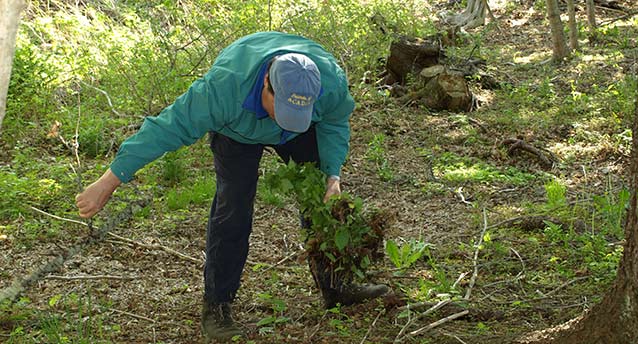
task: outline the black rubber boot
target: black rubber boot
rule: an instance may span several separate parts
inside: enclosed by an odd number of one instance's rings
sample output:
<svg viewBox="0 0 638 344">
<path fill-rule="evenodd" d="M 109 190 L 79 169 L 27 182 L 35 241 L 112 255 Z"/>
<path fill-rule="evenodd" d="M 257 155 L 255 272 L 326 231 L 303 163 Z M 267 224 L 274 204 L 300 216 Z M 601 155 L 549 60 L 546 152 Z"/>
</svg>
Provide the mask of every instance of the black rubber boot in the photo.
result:
<svg viewBox="0 0 638 344">
<path fill-rule="evenodd" d="M 315 282 L 322 294 L 324 301 L 324 307 L 327 309 L 333 308 L 338 304 L 345 306 L 362 303 L 362 302 L 379 297 L 387 293 L 389 289 L 386 285 L 380 284 L 369 284 L 361 285 L 352 283 L 351 279 L 345 279 L 337 273 L 333 273 L 324 261 L 320 260 L 315 257 L 308 257 L 309 266 Z"/>
<path fill-rule="evenodd" d="M 231 313 L 231 306 L 229 303 L 213 304 L 207 304 L 205 301 L 202 311 L 201 325 L 202 335 L 204 338 L 204 343 L 206 344 L 210 343 L 213 339 L 218 340 L 226 340 L 238 335 L 243 335 L 243 331 L 239 327 L 232 318 Z"/>
<path fill-rule="evenodd" d="M 363 285 L 355 284 L 348 284 L 336 289 L 327 288 L 321 292 L 324 299 L 324 305 L 326 309 L 332 308 L 339 304 L 345 306 L 362 303 L 369 300 L 382 296 L 390 290 L 386 285 L 380 284 L 367 284 Z"/>
</svg>

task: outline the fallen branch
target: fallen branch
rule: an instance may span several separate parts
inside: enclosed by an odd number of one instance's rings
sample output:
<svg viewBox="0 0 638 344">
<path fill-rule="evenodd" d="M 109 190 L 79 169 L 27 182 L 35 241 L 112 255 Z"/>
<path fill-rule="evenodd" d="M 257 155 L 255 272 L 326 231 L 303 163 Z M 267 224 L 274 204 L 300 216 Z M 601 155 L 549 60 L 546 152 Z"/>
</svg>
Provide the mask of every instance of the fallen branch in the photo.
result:
<svg viewBox="0 0 638 344">
<path fill-rule="evenodd" d="M 89 275 L 71 276 L 67 276 L 49 275 L 45 277 L 45 279 L 70 281 L 77 280 L 100 280 L 104 279 L 119 280 L 132 280 L 138 277 L 133 276 L 125 276 L 103 275 Z"/>
<path fill-rule="evenodd" d="M 66 218 L 61 217 L 51 214 L 39 209 L 32 206 L 29 208 L 39 213 L 56 219 L 59 220 L 68 222 L 78 224 L 89 227 L 89 224 L 84 222 Z"/>
<path fill-rule="evenodd" d="M 537 157 L 541 162 L 543 166 L 549 168 L 553 167 L 555 158 L 554 160 L 553 156 L 552 159 L 548 158 L 544 152 L 540 149 L 536 148 L 522 140 L 518 139 L 506 139 L 501 142 L 501 145 L 510 145 L 508 151 L 508 155 L 512 156 L 516 150 L 520 150 L 525 151 Z"/>
<path fill-rule="evenodd" d="M 151 250 L 160 250 L 173 255 L 184 260 L 199 264 L 203 263 L 203 260 L 197 259 L 184 254 L 177 251 L 168 247 L 158 244 L 145 244 L 123 237 L 113 233 L 108 233 L 108 235 L 121 241 L 132 245 Z"/>
<path fill-rule="evenodd" d="M 274 264 L 263 270 L 262 272 L 265 272 L 270 270 L 276 267 L 293 258 L 304 252 L 305 251 L 297 251 L 290 254 Z"/>
<path fill-rule="evenodd" d="M 634 11 L 624 15 L 601 22 L 600 25 L 603 26 L 611 24 L 617 21 L 628 19 L 638 14 L 638 11 Z"/>
<path fill-rule="evenodd" d="M 78 244 L 62 252 L 57 256 L 46 263 L 37 268 L 26 277 L 17 277 L 10 286 L 0 291 L 0 302 L 7 300 L 13 300 L 25 290 L 33 284 L 41 279 L 48 274 L 58 271 L 61 269 L 65 261 L 87 248 L 89 246 L 102 241 L 108 232 L 121 223 L 131 218 L 133 213 L 132 210 L 132 204 L 128 204 L 124 210 L 109 219 L 103 226 L 92 232 Z"/>
<path fill-rule="evenodd" d="M 462 192 L 463 187 L 460 187 L 454 190 L 454 194 L 459 198 L 461 202 L 468 205 L 472 205 L 472 203 L 468 201 L 467 200 L 463 194 Z"/>
<path fill-rule="evenodd" d="M 413 319 L 408 320 L 408 321 L 399 332 L 395 338 L 394 343 L 402 343 L 404 338 L 403 335 L 409 326 L 419 320 L 441 308 L 452 302 L 451 301 L 450 298 L 439 302 L 427 310 L 423 313 Z"/>
<path fill-rule="evenodd" d="M 445 318 L 441 319 L 422 328 L 409 333 L 409 336 L 415 336 L 428 331 L 432 329 L 448 322 L 464 316 L 470 313 L 467 309 L 458 313 L 453 314 Z"/>
</svg>

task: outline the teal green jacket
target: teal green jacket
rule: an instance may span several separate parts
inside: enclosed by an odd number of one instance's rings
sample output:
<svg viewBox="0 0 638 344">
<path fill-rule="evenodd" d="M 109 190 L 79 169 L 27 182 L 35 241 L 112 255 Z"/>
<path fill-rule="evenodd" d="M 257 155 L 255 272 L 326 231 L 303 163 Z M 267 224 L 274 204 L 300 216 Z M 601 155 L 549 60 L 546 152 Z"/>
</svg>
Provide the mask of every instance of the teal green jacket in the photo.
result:
<svg viewBox="0 0 638 344">
<path fill-rule="evenodd" d="M 355 106 L 354 101 L 349 92 L 346 75 L 338 65 L 335 58 L 317 43 L 299 36 L 275 32 L 262 32 L 246 36 L 234 42 L 222 51 L 207 74 L 193 83 L 188 90 L 156 117 L 147 117 L 138 132 L 123 142 L 109 169 L 123 182 L 129 182 L 138 170 L 167 152 L 192 144 L 209 132 L 219 133 L 242 143 L 272 145 L 280 144 L 283 136 L 287 142 L 298 135 L 294 133 L 282 134 L 282 129 L 269 117 L 259 118 L 253 110 L 248 110 L 243 105 L 258 77 L 260 68 L 274 56 L 290 52 L 302 53 L 312 59 L 318 67 L 321 75 L 322 94 L 314 105 L 312 121 L 315 126 L 321 169 L 325 174 L 339 176 L 349 148 L 350 131 L 349 118 Z"/>
</svg>

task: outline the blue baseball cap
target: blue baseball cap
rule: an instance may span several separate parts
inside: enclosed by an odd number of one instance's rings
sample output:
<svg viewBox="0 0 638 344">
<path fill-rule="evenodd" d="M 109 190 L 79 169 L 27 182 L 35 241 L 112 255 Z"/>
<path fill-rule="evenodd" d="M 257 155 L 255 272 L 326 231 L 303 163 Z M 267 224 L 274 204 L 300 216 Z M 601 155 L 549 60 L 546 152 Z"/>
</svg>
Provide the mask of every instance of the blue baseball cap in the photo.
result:
<svg viewBox="0 0 638 344">
<path fill-rule="evenodd" d="M 300 133 L 307 131 L 310 125 L 312 117 L 314 103 L 320 95 L 321 85 L 321 81 L 319 69 L 313 61 L 305 55 L 296 53 L 288 53 L 276 57 L 272 63 L 269 73 L 269 79 L 274 91 L 274 102 L 275 120 L 280 127 L 288 131 Z"/>
</svg>

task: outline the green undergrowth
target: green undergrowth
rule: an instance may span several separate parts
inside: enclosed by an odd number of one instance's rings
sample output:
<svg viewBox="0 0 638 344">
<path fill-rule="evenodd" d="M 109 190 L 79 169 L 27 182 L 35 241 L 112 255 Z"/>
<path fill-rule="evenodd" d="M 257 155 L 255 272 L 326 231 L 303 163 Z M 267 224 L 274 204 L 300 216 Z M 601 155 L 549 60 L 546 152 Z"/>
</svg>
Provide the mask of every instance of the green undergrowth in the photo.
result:
<svg viewBox="0 0 638 344">
<path fill-rule="evenodd" d="M 353 130 L 351 155 L 344 168 L 343 189 L 364 193 L 365 202 L 348 195 L 342 205 L 353 211 L 364 211 L 368 202 L 396 209 L 403 217 L 383 243 L 386 257 L 373 267 L 362 257 L 352 274 L 362 275 L 365 271 L 393 287 L 402 300 L 436 302 L 450 298 L 459 305 L 503 312 L 504 318 L 460 319 L 412 341 L 427 343 L 456 343 L 451 334 L 468 343 L 487 342 L 494 338 L 564 321 L 592 305 L 613 280 L 622 249 L 624 219 L 628 195 L 622 166 L 627 160 L 632 135 L 629 129 L 637 84 L 630 72 L 636 58 L 636 18 L 600 26 L 596 41 L 581 45 L 581 51 L 561 64 L 542 63 L 550 54 L 546 47 L 494 40 L 495 26 L 462 33 L 456 47 L 445 50 L 452 61 L 464 61 L 471 56 L 486 59 L 487 69 L 502 81 L 501 88 L 481 94 L 478 110 L 467 114 L 436 113 L 399 102 L 374 84 L 384 65 L 393 33 L 420 36 L 435 33 L 431 3 L 420 1 L 313 1 L 304 3 L 260 1 L 143 1 L 31 1 L 20 28 L 0 146 L 0 250 L 10 255 L 0 269 L 1 281 L 16 279 L 13 258 L 38 254 L 27 263 L 37 264 L 88 235 L 87 228 L 32 211 L 31 206 L 57 216 L 79 220 L 73 199 L 79 190 L 77 172 L 82 174 L 83 187 L 100 176 L 108 167 L 123 139 L 135 132 L 145 116 L 156 115 L 208 69 L 218 52 L 231 41 L 253 31 L 280 30 L 314 38 L 334 54 L 348 73 L 357 108 L 351 122 Z M 303 333 L 315 331 L 313 341 L 342 343 L 390 341 L 416 313 L 363 308 L 320 310 L 318 297 L 301 276 L 304 264 L 290 260 L 278 267 L 258 261 L 246 273 L 260 281 L 241 298 L 253 301 L 247 308 L 258 313 L 256 332 L 247 342 L 281 343 L 307 339 Z M 94 220 L 95 227 L 132 202 L 148 198 L 151 202 L 136 212 L 134 220 L 118 229 L 134 238 L 148 235 L 177 250 L 189 248 L 200 256 L 207 215 L 215 190 L 213 158 L 204 138 L 194 145 L 168 154 L 138 172 L 133 182 L 120 188 L 106 208 Z M 102 343 L 127 341 L 121 322 L 109 319 L 110 300 L 94 298 L 89 290 L 57 291 L 0 305 L 0 343 Z M 255 207 L 268 212 L 259 223 L 273 226 L 267 235 L 295 236 L 296 226 L 272 225 L 297 201 L 266 183 L 263 176 L 276 171 L 281 162 L 266 152 L 261 167 Z M 508 157 L 501 140 L 517 137 L 557 155 L 553 169 L 543 169 L 531 158 Z M 361 225 L 354 234 L 335 224 L 318 247 L 324 253 L 347 252 L 368 229 Z M 470 305 L 463 301 L 478 249 L 478 275 Z M 197 332 L 197 311 L 179 320 L 191 340 Z M 323 196 L 325 181 L 317 176 L 311 188 L 318 206 Z M 474 198 L 460 207 L 449 191 L 461 188 Z M 487 208 L 488 224 L 520 218 L 488 229 L 482 235 L 482 206 Z M 530 24 L 540 16 L 545 1 L 534 1 Z M 423 326 L 440 319 L 443 312 L 423 318 Z M 514 15 L 516 7 L 508 1 L 505 16 Z M 72 148 L 77 139 L 80 167 Z M 530 217 L 541 218 L 532 225 L 523 221 Z M 114 308 L 126 310 L 128 300 Z M 588 36 L 581 27 L 581 41 Z"/>
</svg>

